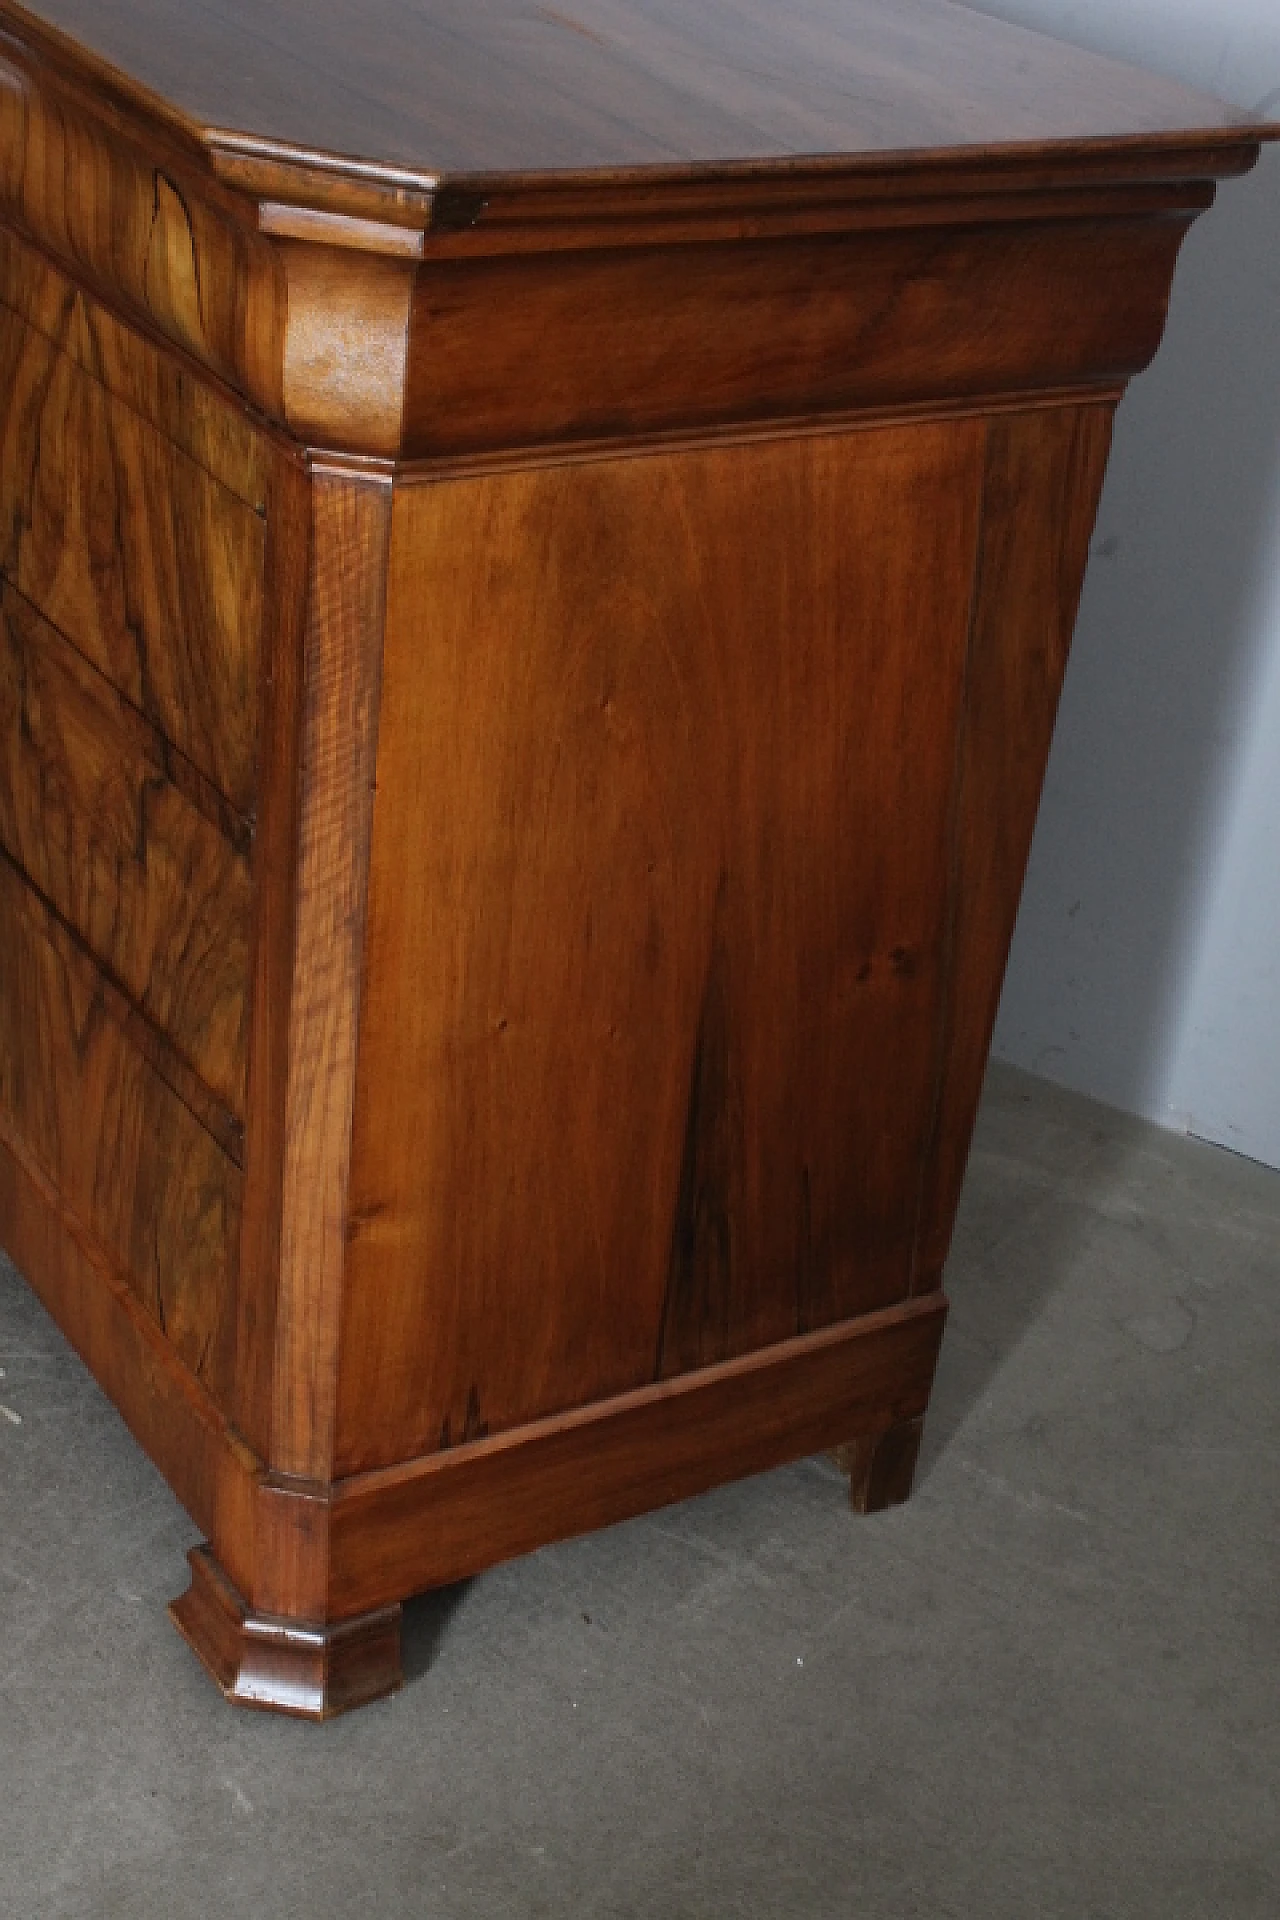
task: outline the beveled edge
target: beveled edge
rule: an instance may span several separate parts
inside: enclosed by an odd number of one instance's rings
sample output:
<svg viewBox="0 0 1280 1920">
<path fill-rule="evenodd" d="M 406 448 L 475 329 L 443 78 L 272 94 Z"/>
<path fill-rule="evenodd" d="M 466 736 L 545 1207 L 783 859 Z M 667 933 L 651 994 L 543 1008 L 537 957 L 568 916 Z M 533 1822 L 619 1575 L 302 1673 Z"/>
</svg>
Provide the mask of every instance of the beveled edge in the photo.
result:
<svg viewBox="0 0 1280 1920">
<path fill-rule="evenodd" d="M 347 156 L 290 146 L 216 128 L 200 132 L 215 177 L 259 200 L 261 228 L 404 257 L 442 259 L 494 253 L 565 251 L 605 245 L 645 246 L 786 232 L 954 218 L 972 201 L 971 218 L 1022 217 L 1027 201 L 1101 189 L 1186 186 L 1237 176 L 1255 165 L 1262 141 L 1280 138 L 1280 123 L 1242 122 L 1184 132 L 1025 143 L 748 159 L 711 163 L 513 173 L 416 173 Z"/>
<path fill-rule="evenodd" d="M 585 194 L 606 218 L 630 217 L 660 208 L 669 216 L 700 195 L 738 204 L 761 193 L 791 195 L 838 185 L 851 196 L 877 187 L 956 198 L 989 188 L 993 174 L 1025 187 L 1029 168 L 1079 179 L 1098 167 L 1126 179 L 1218 178 L 1251 165 L 1261 142 L 1280 138 L 1280 121 L 1259 120 L 1222 102 L 1220 122 L 1153 132 L 1014 142 L 669 163 L 655 166 L 471 173 L 410 166 L 201 122 L 107 59 L 13 0 L 0 0 L 0 45 L 21 52 L 64 80 L 91 90 L 125 119 L 148 124 L 203 159 L 217 180 L 257 199 L 437 233 L 455 230 L 461 209 L 476 209 L 464 225 L 509 223 L 514 215 L 544 220 L 547 195 L 563 204 Z"/>
</svg>

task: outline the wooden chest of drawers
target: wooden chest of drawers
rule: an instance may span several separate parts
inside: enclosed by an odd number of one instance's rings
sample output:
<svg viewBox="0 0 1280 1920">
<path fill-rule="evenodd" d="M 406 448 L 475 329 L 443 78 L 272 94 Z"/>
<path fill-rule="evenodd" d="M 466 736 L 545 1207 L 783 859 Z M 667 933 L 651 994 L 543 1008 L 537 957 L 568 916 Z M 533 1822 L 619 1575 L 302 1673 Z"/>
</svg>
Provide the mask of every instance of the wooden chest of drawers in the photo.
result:
<svg viewBox="0 0 1280 1920">
<path fill-rule="evenodd" d="M 396 1685 L 400 1601 L 506 1557 L 820 1448 L 839 1447 L 864 1510 L 907 1493 L 945 1313 L 941 1279 L 1118 395 L 1156 349 L 1181 236 L 1267 132 L 1172 87 L 941 4 L 594 1 L 573 12 L 431 5 L 42 0 L 38 15 L 0 1 L 0 1236 L 208 1536 L 174 1618 L 232 1697 L 319 1716 Z"/>
</svg>

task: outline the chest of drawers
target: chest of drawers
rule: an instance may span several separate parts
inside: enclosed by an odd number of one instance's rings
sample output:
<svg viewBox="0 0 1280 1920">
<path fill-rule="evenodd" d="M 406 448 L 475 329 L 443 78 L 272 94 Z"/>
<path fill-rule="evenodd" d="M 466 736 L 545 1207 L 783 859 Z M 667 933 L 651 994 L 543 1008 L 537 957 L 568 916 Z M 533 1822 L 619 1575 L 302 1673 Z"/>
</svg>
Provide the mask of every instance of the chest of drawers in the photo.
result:
<svg viewBox="0 0 1280 1920">
<path fill-rule="evenodd" d="M 590 0 L 568 12 L 500 5 L 43 0 L 38 13 L 0 3 L 0 1236 L 208 1537 L 174 1618 L 230 1696 L 322 1716 L 395 1686 L 402 1599 L 547 1542 L 823 1448 L 839 1448 L 863 1510 L 907 1494 L 945 1314 L 942 1274 L 1118 396 L 1158 346 L 1178 244 L 1221 178 L 1248 168 L 1266 131 L 1174 87 L 939 3 Z"/>
</svg>

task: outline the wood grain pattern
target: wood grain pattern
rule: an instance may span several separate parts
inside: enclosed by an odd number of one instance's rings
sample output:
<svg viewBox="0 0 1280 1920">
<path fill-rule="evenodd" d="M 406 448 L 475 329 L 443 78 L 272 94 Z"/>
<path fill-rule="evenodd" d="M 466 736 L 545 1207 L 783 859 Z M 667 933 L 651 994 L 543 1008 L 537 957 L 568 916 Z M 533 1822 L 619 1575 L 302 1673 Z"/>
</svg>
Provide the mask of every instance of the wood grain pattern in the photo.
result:
<svg viewBox="0 0 1280 1920">
<path fill-rule="evenodd" d="M 308 609 L 297 698 L 299 793 L 293 871 L 295 889 L 288 1050 L 285 1070 L 280 1255 L 273 1361 L 271 1465 L 280 1471 L 320 1480 L 332 1475 L 340 1311 L 346 1258 L 348 1176 L 377 722 L 387 544 L 391 520 L 391 490 L 385 479 L 321 469 L 313 477 Z"/>
<path fill-rule="evenodd" d="M 4 12 L 29 33 L 32 10 L 172 102 L 215 150 L 253 150 L 234 133 L 252 134 L 267 159 L 291 147 L 359 157 L 402 185 L 431 184 L 442 174 L 703 166 L 751 158 L 956 149 L 996 142 L 1035 144 L 1197 129 L 1213 134 L 1241 115 L 1171 82 L 938 0 L 799 0 L 784 11 L 761 0 L 574 0 L 566 7 L 523 6 L 508 0 L 439 0 L 411 6 L 390 0 L 277 0 L 268 10 L 250 0 L 138 0 L 105 9 L 98 0 L 41 0 L 30 10 L 6 2 Z"/>
<path fill-rule="evenodd" d="M 939 0 L 576 0 L 570 11 L 489 0 L 0 0 L 0 1234 L 209 1537 L 174 1617 L 232 1698 L 319 1715 L 394 1684 L 407 1593 L 815 1449 L 844 1445 L 862 1506 L 906 1495 L 946 1308 L 939 1288 L 1106 450 L 1111 404 L 1157 346 L 1182 233 L 1279 128 Z"/>
<path fill-rule="evenodd" d="M 290 1113 L 289 1082 L 297 911 L 296 867 L 301 796 L 301 724 L 312 557 L 312 479 L 302 464 L 279 453 L 272 463 L 268 488 L 265 608 L 260 695 L 260 797 L 253 862 L 252 1009 L 249 1034 L 247 1118 L 244 1157 L 246 1175 L 237 1297 L 236 1425 L 264 1461 L 271 1453 L 275 1332 L 284 1212 L 285 1143 Z"/>
<path fill-rule="evenodd" d="M 204 781 L 14 589 L 0 584 L 0 844 L 235 1118 L 243 1120 L 250 885 L 246 833 Z"/>
<path fill-rule="evenodd" d="M 281 248 L 288 284 L 290 319 L 285 356 L 284 407 L 291 429 L 303 439 L 330 449 L 350 448 L 379 457 L 400 453 L 408 354 L 408 325 L 415 270 L 406 260 L 361 257 L 334 246 L 285 241 Z"/>
<path fill-rule="evenodd" d="M 124 1036 L 94 965 L 75 941 L 41 905 L 6 858 L 0 855 L 0 951 L 4 956 L 4 992 L 0 996 L 0 1130 L 11 1150 L 33 1162 L 123 1275 L 182 1360 L 220 1402 L 226 1399 L 234 1348 L 234 1263 L 241 1176 L 197 1119 Z"/>
<path fill-rule="evenodd" d="M 746 419 L 805 418 L 1083 385 L 1117 387 L 1151 359 L 1163 331 L 1170 275 L 1190 215 L 1104 219 L 833 235 L 816 239 L 428 264 L 420 273 L 412 314 L 403 450 L 411 457 L 708 427 Z M 527 379 L 528 355 L 536 341 L 537 379 Z"/>
<path fill-rule="evenodd" d="M 833 1446 L 848 1433 L 910 1422 L 922 1413 L 930 1392 L 947 1305 L 937 1294 L 892 1308 L 535 1425 L 341 1482 L 332 1495 L 329 1606 L 334 1619 L 362 1613 L 394 1594 L 451 1583 L 552 1539 L 572 1536 L 686 1498 L 730 1477 L 758 1472 Z"/>
<path fill-rule="evenodd" d="M 413 229 L 400 229 L 394 251 L 403 255 L 407 243 L 428 264 L 519 255 L 769 241 L 830 234 L 1122 217 L 1188 208 L 1206 202 L 1216 181 L 1249 170 L 1258 146 L 1226 134 L 1214 145 L 1161 143 L 1127 149 L 1122 162 L 1107 145 L 1049 149 L 1033 156 L 996 147 L 963 158 L 926 152 L 897 157 L 891 166 L 864 155 L 843 155 L 780 167 L 749 163 L 704 170 L 631 171 L 608 174 L 528 174 L 439 186 Z M 308 207 L 308 219 L 338 223 L 338 215 Z"/>
<path fill-rule="evenodd" d="M 966 423 L 457 481 L 396 495 L 338 1420 L 341 1472 L 458 1442 L 877 1306 L 906 1292 L 941 964 L 948 819 L 982 463 L 983 426 Z"/>
<path fill-rule="evenodd" d="M 0 308 L 0 376 L 4 393 L 0 437 L 0 571 L 166 736 L 215 783 L 241 815 L 252 815 L 255 786 L 258 639 L 262 621 L 263 529 L 260 518 L 104 389 L 42 335 Z"/>
<path fill-rule="evenodd" d="M 22 9 L 4 7 L 0 68 L 0 206 L 6 223 L 33 238 L 88 291 L 114 305 L 264 410 L 279 416 L 285 312 L 282 277 L 270 243 L 258 234 L 242 198 L 218 185 L 200 142 L 183 118 L 65 45 L 55 46 Z"/>
<path fill-rule="evenodd" d="M 243 1610 L 302 1622 L 337 1621 L 388 1605 L 388 1597 L 481 1569 L 535 1542 L 608 1522 L 690 1494 L 737 1470 L 744 1448 L 761 1468 L 818 1448 L 867 1420 L 908 1420 L 927 1398 L 946 1307 L 927 1299 L 692 1376 L 503 1438 L 310 1492 L 337 1551 L 320 1562 L 320 1599 L 309 1585 L 304 1603 L 291 1606 L 270 1563 L 280 1558 L 272 1533 L 283 1504 L 296 1503 L 296 1484 L 276 1485 L 239 1441 L 202 1385 L 182 1367 L 156 1325 L 30 1162 L 16 1160 L 0 1135 L 0 1233 L 20 1264 L 199 1525 L 208 1532 L 236 1595 L 261 1595 Z M 217 1635 L 199 1631 L 201 1658 L 217 1663 Z"/>
<path fill-rule="evenodd" d="M 1110 443 L 1112 410 L 1100 407 L 1006 418 L 991 423 L 986 469 L 984 531 L 963 732 L 953 900 L 954 922 L 933 1145 L 922 1198 L 914 1283 L 925 1292 L 937 1284 L 950 1241 L 1014 924 Z"/>
<path fill-rule="evenodd" d="M 44 0 L 77 42 L 13 0 L 0 0 L 0 209 L 83 286 L 272 420 L 330 448 L 384 457 L 497 445 L 514 405 L 517 444 L 557 438 L 545 416 L 565 412 L 564 377 L 592 372 L 575 404 L 595 435 L 654 423 L 804 413 L 808 395 L 834 414 L 874 402 L 826 395 L 851 377 L 834 359 L 851 292 L 826 286 L 834 257 L 813 243 L 904 222 L 927 234 L 989 222 L 1021 225 L 985 265 L 992 281 L 971 310 L 991 323 L 1030 302 L 1020 326 L 981 326 L 963 363 L 971 391 L 1046 384 L 1061 357 L 1101 352 L 1090 306 L 1054 291 L 1110 282 L 1114 246 L 1054 277 L 1042 226 L 1144 217 L 1152 247 L 1160 208 L 1185 216 L 1206 205 L 1215 180 L 1246 169 L 1274 129 L 1186 91 L 936 0 L 803 0 L 782 33 L 763 0 L 723 0 L 677 15 L 666 0 L 589 0 L 609 16 L 599 33 L 554 11 L 382 1 L 345 46 L 353 0 L 308 4 L 301 32 L 243 0 L 135 0 L 107 10 L 83 0 Z M 942 269 L 917 255 L 859 264 L 859 273 L 923 296 L 925 326 Z M 1109 344 L 1130 372 L 1150 317 L 1150 276 L 1138 274 L 1145 305 Z M 725 334 L 722 300 L 755 308 L 759 348 L 744 365 L 742 325 Z M 227 110 L 208 119 L 193 106 L 192 80 L 216 75 Z M 566 249 L 582 254 L 572 287 L 548 284 L 546 255 Z M 789 243 L 772 298 L 756 252 L 767 238 Z M 123 369 L 163 411 L 181 415 L 127 350 Z M 926 369 L 965 331 L 959 323 L 916 352 Z M 401 314 L 416 280 L 413 365 L 406 358 Z M 867 377 L 888 401 L 898 389 L 873 354 Z M 528 363 L 550 351 L 552 380 L 527 381 Z M 322 113 L 311 142 L 283 128 Z M 352 61 L 372 61 L 367 89 L 352 86 Z M 643 266 L 642 255 L 681 242 L 676 258 Z M 325 146 L 352 114 L 361 135 Z M 714 252 L 726 240 L 743 251 L 727 262 Z"/>
<path fill-rule="evenodd" d="M 190 457 L 256 513 L 265 513 L 269 452 L 262 430 L 244 417 L 244 411 L 187 362 L 133 330 L 58 269 L 41 251 L 0 227 L 0 301 L 69 356 L 83 370 Z"/>
<path fill-rule="evenodd" d="M 158 1466 L 186 1510 L 216 1544 L 221 1562 L 248 1585 L 253 1571 L 253 1530 L 243 1520 L 252 1514 L 255 1464 L 230 1432 L 206 1385 L 192 1374 L 100 1242 L 70 1211 L 48 1178 L 23 1154 L 16 1154 L 0 1124 L 0 1239 L 26 1279 L 115 1405 L 140 1446 Z"/>
</svg>

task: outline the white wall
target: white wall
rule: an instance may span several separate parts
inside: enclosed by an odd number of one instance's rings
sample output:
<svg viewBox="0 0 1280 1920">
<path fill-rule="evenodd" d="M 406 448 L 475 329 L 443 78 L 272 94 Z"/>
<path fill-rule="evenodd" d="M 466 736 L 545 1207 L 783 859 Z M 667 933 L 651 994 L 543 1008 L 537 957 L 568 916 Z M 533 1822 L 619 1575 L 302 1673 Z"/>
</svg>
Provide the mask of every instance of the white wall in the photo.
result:
<svg viewBox="0 0 1280 1920">
<path fill-rule="evenodd" d="M 1267 148 L 1256 174 L 1221 186 L 1217 205 L 1194 227 L 1183 251 L 1165 346 L 1124 402 L 996 1035 L 997 1054 L 1117 1105 L 1280 1166 L 1280 151 Z M 981 9 L 1171 74 L 1264 114 L 1280 114 L 1280 0 L 983 0 Z"/>
</svg>

